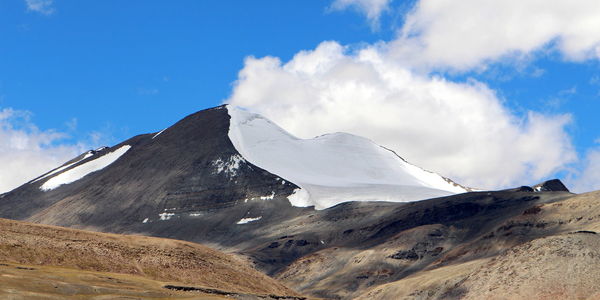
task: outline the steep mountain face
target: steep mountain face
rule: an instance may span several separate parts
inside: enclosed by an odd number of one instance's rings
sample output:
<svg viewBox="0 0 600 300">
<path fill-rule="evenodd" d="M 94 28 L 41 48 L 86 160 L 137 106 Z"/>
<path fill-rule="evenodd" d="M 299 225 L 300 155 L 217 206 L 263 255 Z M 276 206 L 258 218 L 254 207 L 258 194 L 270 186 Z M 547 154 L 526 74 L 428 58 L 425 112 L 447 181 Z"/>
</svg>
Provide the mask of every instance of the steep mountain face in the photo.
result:
<svg viewBox="0 0 600 300">
<path fill-rule="evenodd" d="M 503 255 L 515 247 L 576 228 L 583 217 L 574 215 L 567 221 L 549 213 L 543 220 L 536 219 L 539 212 L 574 198 L 559 181 L 551 181 L 535 186 L 495 192 L 471 192 L 449 180 L 411 165 L 390 151 L 362 138 L 346 134 L 332 134 L 305 140 L 296 138 L 261 116 L 223 106 L 195 113 L 161 132 L 137 136 L 113 147 L 86 153 L 55 170 L 0 197 L 0 217 L 119 233 L 133 233 L 198 242 L 249 257 L 261 271 L 280 280 L 298 291 L 325 298 L 346 299 L 357 297 L 388 299 L 395 293 L 405 295 L 436 295 L 435 288 L 446 289 L 448 283 L 463 280 L 447 268 L 455 267 L 461 270 L 458 274 L 469 274 L 482 261 Z M 433 286 L 393 284 L 440 269 L 450 281 Z M 585 216 L 594 222 L 596 215 Z"/>
<path fill-rule="evenodd" d="M 110 148 L 106 147 L 85 153 L 60 167 L 2 196 L 0 217 L 29 220 L 41 223 L 119 231 L 138 225 L 173 219 L 193 219 L 211 212 L 230 209 L 237 213 L 226 213 L 237 218 L 236 222 L 250 222 L 262 218 L 265 205 L 326 208 L 346 201 L 410 201 L 449 195 L 468 191 L 447 179 L 409 164 L 394 153 L 360 137 L 340 133 L 321 136 L 307 141 L 295 138 L 265 118 L 236 108 L 222 106 L 193 114 L 161 132 L 137 136 Z"/>
<path fill-rule="evenodd" d="M 191 115 L 159 134 L 148 134 L 136 136 L 113 147 L 87 153 L 51 172 L 2 196 L 0 217 L 22 219 L 49 224 L 116 230 L 138 223 L 178 218 L 194 218 L 207 211 L 233 207 L 240 202 L 264 199 L 284 198 L 292 193 L 296 186 L 247 162 L 235 149 L 228 138 L 229 117 L 224 106 Z"/>
</svg>

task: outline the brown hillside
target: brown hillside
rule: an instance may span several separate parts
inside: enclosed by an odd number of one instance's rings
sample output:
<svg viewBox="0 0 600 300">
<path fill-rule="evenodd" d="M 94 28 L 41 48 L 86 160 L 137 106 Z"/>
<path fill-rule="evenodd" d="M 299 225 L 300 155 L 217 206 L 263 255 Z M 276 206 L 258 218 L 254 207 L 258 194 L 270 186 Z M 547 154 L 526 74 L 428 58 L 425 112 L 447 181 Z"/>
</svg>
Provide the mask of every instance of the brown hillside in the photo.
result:
<svg viewBox="0 0 600 300">
<path fill-rule="evenodd" d="M 396 281 L 375 287 L 363 294 L 359 299 L 600 299 L 600 238 L 600 191 L 576 196 L 557 202 L 534 205 L 519 215 L 500 223 L 487 233 L 472 242 L 457 247 L 439 259 L 427 269 Z"/>
<path fill-rule="evenodd" d="M 106 272 L 134 275 L 154 280 L 173 282 L 189 285 L 241 293 L 285 295 L 298 295 L 295 292 L 267 276 L 257 271 L 245 261 L 198 244 L 175 240 L 139 236 L 108 234 L 92 232 L 0 219 L 0 261 L 6 265 L 18 264 L 38 266 L 53 266 L 85 271 Z"/>
</svg>

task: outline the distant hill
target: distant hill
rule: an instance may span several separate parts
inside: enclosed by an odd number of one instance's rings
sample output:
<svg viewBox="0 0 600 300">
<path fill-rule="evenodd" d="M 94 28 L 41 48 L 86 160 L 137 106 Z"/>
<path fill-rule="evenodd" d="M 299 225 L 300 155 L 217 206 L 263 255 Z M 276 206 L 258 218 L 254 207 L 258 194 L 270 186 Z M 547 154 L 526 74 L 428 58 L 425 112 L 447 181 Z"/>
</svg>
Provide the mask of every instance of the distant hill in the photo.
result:
<svg viewBox="0 0 600 300">
<path fill-rule="evenodd" d="M 372 288 L 359 299 L 600 299 L 600 286 L 597 284 L 600 278 L 600 192 L 592 192 L 549 203 L 535 205 L 520 214 L 498 223 L 492 230 L 469 243 L 465 244 L 437 260 L 426 270 L 393 282 Z"/>
</svg>

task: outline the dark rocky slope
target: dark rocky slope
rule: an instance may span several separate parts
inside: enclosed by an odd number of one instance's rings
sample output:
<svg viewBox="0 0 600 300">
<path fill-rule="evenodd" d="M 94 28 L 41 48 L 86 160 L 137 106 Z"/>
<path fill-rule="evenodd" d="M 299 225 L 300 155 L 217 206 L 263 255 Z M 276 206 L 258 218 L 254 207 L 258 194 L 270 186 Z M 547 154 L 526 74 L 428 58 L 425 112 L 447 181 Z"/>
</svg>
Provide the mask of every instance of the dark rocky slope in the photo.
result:
<svg viewBox="0 0 600 300">
<path fill-rule="evenodd" d="M 149 224 L 161 219 L 160 213 L 175 214 L 174 219 L 193 219 L 190 215 L 206 215 L 206 212 L 233 209 L 229 214 L 233 218 L 239 219 L 261 209 L 263 201 L 259 198 L 274 194 L 275 201 L 288 205 L 285 199 L 296 187 L 292 183 L 284 182 L 278 177 L 242 160 L 238 162 L 239 167 L 234 170 L 236 177 L 226 170 L 219 171 L 219 163 L 227 165 L 240 157 L 228 138 L 229 117 L 224 106 L 195 113 L 185 118 L 154 138 L 155 134 L 139 135 L 110 148 L 103 149 L 97 156 L 117 149 L 125 144 L 133 147 L 114 163 L 75 182 L 44 192 L 39 189 L 45 180 L 26 184 L 0 197 L 0 217 L 31 221 L 48 224 L 121 232 L 136 226 L 148 217 Z M 73 168 L 95 158 L 91 157 L 63 171 Z M 249 203 L 243 203 L 246 198 Z"/>
</svg>

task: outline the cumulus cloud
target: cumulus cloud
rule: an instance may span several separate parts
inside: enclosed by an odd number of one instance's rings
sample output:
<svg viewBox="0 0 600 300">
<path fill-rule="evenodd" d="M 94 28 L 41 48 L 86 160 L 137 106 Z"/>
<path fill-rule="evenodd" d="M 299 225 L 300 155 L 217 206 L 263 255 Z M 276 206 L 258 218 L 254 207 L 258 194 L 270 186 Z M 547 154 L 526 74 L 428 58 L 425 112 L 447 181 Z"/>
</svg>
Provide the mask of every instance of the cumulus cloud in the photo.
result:
<svg viewBox="0 0 600 300">
<path fill-rule="evenodd" d="M 365 14 L 367 18 L 371 23 L 372 27 L 377 27 L 379 23 L 379 19 L 381 15 L 384 11 L 388 10 L 391 0 L 335 0 L 331 5 L 330 9 L 337 10 L 344 10 L 349 8 L 353 8 Z"/>
<path fill-rule="evenodd" d="M 600 148 L 595 148 L 588 151 L 585 158 L 582 162 L 582 166 L 581 171 L 577 173 L 572 177 L 567 180 L 568 183 L 572 191 L 578 193 L 582 192 L 586 192 L 596 190 L 600 190 Z"/>
<path fill-rule="evenodd" d="M 36 127 L 30 120 L 30 112 L 15 110 L 9 108 L 0 109 L 0 193 L 8 191 L 60 165 L 86 150 L 83 144 L 56 144 L 66 138 L 66 134 L 50 130 L 43 131 Z"/>
<path fill-rule="evenodd" d="M 576 1 L 564 0 L 463 0 L 459 1 L 447 0 L 426 1 L 420 0 L 406 17 L 405 23 L 399 31 L 398 38 L 389 44 L 389 53 L 397 59 L 414 66 L 429 69 L 448 69 L 462 71 L 485 68 L 485 64 L 501 60 L 519 60 L 528 59 L 534 54 L 540 52 L 559 52 L 565 60 L 580 61 L 600 58 L 600 3 L 596 0 L 580 0 Z"/>
<path fill-rule="evenodd" d="M 520 117 L 505 107 L 502 100 L 486 85 L 475 80 L 453 82 L 437 76 L 419 74 L 389 58 L 378 46 L 371 46 L 350 54 L 337 42 L 324 42 L 312 51 L 301 51 L 291 60 L 284 63 L 275 57 L 247 58 L 231 96 L 226 102 L 248 108 L 264 115 L 299 137 L 308 138 L 327 132 L 342 131 L 367 137 L 382 145 L 393 149 L 410 162 L 452 178 L 470 186 L 485 188 L 496 188 L 532 183 L 561 169 L 577 158 L 565 128 L 571 121 L 570 115 L 544 115 L 532 111 Z"/>
<path fill-rule="evenodd" d="M 53 3 L 53 0 L 25 0 L 26 6 L 27 6 L 27 10 L 37 12 L 45 15 L 49 15 L 53 13 L 54 13 L 55 9 L 52 7 Z"/>
</svg>

